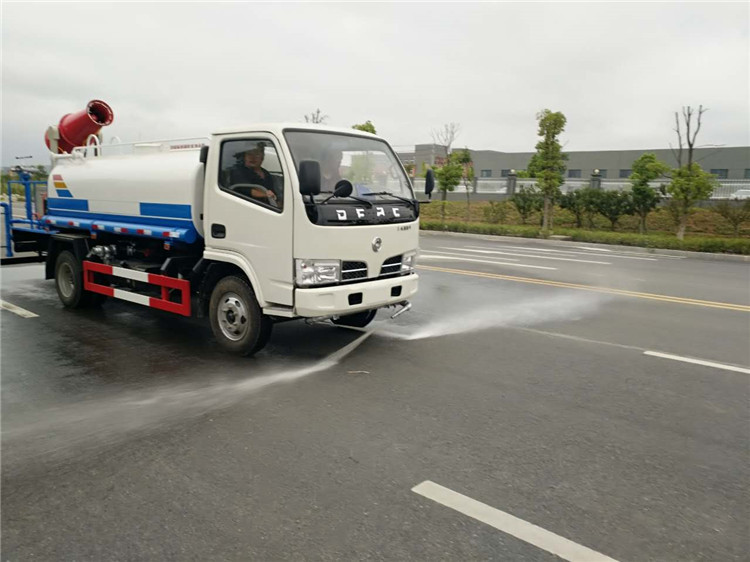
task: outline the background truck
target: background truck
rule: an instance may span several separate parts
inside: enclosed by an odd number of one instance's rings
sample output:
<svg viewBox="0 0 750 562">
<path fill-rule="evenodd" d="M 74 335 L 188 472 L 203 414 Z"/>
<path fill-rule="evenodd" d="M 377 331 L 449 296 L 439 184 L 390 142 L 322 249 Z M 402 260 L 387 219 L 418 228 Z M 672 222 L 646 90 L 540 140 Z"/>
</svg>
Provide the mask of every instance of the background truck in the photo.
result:
<svg viewBox="0 0 750 562">
<path fill-rule="evenodd" d="M 45 279 L 54 279 L 60 300 L 68 308 L 99 305 L 109 296 L 185 316 L 208 317 L 217 342 L 228 351 L 247 356 L 261 349 L 269 339 L 274 322 L 299 318 L 330 320 L 343 326 L 365 327 L 382 307 L 401 307 L 394 316 L 408 310 L 419 281 L 414 269 L 418 249 L 419 207 L 404 168 L 387 142 L 374 135 L 353 130 L 298 124 L 269 124 L 220 130 L 206 138 L 107 144 L 101 142 L 100 128 L 112 122 L 114 113 L 106 103 L 93 99 L 83 111 L 66 116 L 44 135 L 53 160 L 45 197 L 37 198 L 37 212 L 18 222 L 6 208 L 6 228 L 15 250 L 34 251 L 45 261 Z"/>
</svg>

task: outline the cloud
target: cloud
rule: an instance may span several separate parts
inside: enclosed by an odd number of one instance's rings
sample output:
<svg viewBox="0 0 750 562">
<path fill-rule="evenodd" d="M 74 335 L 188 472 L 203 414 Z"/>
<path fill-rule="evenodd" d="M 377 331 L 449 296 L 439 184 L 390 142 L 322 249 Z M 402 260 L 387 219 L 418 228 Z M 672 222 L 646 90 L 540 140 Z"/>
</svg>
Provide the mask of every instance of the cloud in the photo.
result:
<svg viewBox="0 0 750 562">
<path fill-rule="evenodd" d="M 3 6 L 2 37 L 2 163 L 7 166 L 18 153 L 32 153 L 40 163 L 46 160 L 42 136 L 63 114 L 83 108 L 90 98 L 105 99 L 115 110 L 115 121 L 105 136 L 116 135 L 125 140 L 205 135 L 218 128 L 256 122 L 295 121 L 319 107 L 333 125 L 347 126 L 370 119 L 395 146 L 430 142 L 430 130 L 452 120 L 463 125 L 456 146 L 507 151 L 531 151 L 536 141 L 535 113 L 546 107 L 567 114 L 567 150 L 667 147 L 672 138 L 672 113 L 683 105 L 708 105 L 701 143 L 748 145 L 750 48 L 747 4 L 645 3 L 502 3 L 498 4 L 386 3 L 326 4 L 204 3 L 10 3 Z"/>
</svg>

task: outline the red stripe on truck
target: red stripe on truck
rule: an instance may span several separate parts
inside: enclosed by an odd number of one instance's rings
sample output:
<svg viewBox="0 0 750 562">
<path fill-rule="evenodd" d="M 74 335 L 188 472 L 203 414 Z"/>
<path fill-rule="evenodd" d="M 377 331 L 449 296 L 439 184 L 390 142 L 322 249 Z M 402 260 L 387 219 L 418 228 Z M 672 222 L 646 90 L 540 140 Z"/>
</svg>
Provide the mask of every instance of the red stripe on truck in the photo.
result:
<svg viewBox="0 0 750 562">
<path fill-rule="evenodd" d="M 110 297 L 114 297 L 114 289 L 111 287 L 94 282 L 94 277 L 95 273 L 107 274 L 111 275 L 112 271 L 112 266 L 83 260 L 84 285 L 84 289 L 88 291 L 105 295 Z"/>
<path fill-rule="evenodd" d="M 190 284 L 187 280 L 156 274 L 147 274 L 148 284 L 157 286 L 161 288 L 161 298 L 150 297 L 148 306 L 158 309 L 189 317 L 191 313 Z M 112 287 L 95 282 L 93 277 L 97 274 L 128 277 L 116 273 L 112 266 L 84 260 L 83 264 L 84 278 L 84 289 L 116 298 Z M 177 290 L 179 296 L 179 302 L 175 302 L 171 299 Z"/>
</svg>

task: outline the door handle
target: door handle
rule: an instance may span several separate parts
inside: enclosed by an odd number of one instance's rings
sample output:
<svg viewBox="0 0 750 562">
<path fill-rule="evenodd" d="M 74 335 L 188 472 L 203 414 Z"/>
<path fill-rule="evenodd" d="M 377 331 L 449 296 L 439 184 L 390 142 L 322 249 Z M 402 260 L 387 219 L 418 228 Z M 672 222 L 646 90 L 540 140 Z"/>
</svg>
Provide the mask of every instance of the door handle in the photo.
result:
<svg viewBox="0 0 750 562">
<path fill-rule="evenodd" d="M 224 225 L 216 223 L 212 223 L 211 228 L 211 236 L 214 238 L 226 238 L 226 229 Z"/>
</svg>

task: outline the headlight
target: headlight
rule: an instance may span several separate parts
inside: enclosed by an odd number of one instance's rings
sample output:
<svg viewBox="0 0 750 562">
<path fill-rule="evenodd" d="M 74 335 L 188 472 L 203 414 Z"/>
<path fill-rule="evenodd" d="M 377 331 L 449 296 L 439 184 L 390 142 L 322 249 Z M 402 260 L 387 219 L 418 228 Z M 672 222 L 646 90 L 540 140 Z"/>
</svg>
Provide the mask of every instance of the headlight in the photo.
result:
<svg viewBox="0 0 750 562">
<path fill-rule="evenodd" d="M 296 283 L 299 286 L 306 286 L 336 283 L 340 282 L 341 263 L 337 260 L 327 260 L 295 259 Z"/>
<path fill-rule="evenodd" d="M 413 250 L 412 252 L 408 252 L 402 255 L 401 272 L 408 272 L 413 270 L 416 264 L 416 260 L 418 252 Z"/>
</svg>

